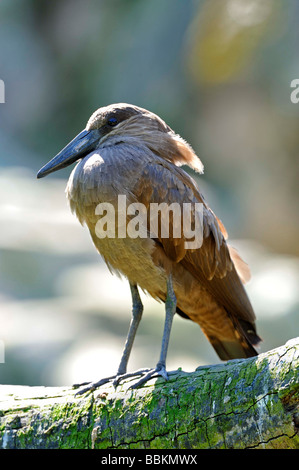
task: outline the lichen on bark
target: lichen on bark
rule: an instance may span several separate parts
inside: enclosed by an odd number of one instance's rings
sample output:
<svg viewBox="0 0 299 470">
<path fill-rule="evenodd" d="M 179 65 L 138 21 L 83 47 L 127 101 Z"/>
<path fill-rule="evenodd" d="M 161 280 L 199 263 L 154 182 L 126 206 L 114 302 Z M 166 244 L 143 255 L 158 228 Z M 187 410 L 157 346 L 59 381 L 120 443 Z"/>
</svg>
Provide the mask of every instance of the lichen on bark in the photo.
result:
<svg viewBox="0 0 299 470">
<path fill-rule="evenodd" d="M 229 361 L 224 364 L 201 367 L 191 373 L 176 371 L 171 374 L 168 383 L 161 379 L 152 380 L 140 389 L 130 390 L 130 380 L 114 389 L 112 385 L 107 385 L 89 394 L 77 396 L 72 388 L 48 387 L 0 386 L 0 448 L 43 448 L 168 449 L 235 448 L 299 448 L 298 428 L 299 416 L 299 337 L 281 347 L 250 359 Z"/>
</svg>

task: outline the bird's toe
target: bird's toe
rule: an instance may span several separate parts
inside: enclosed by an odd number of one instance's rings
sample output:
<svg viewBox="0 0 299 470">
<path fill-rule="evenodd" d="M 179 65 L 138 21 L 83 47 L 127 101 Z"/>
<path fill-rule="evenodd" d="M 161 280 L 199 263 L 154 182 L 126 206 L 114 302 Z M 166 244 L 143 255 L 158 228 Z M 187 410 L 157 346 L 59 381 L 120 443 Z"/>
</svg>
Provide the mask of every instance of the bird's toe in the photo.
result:
<svg viewBox="0 0 299 470">
<path fill-rule="evenodd" d="M 74 385 L 73 384 L 73 388 L 79 388 L 79 389 L 75 394 L 75 396 L 81 395 L 87 392 L 92 392 L 101 386 L 113 380 L 116 376 L 112 376 L 112 377 L 103 378 L 96 382 L 86 382 L 79 385 L 78 384 Z"/>
<path fill-rule="evenodd" d="M 144 384 L 152 378 L 159 376 L 163 377 L 167 382 L 168 378 L 168 374 L 164 366 L 157 365 L 156 367 L 152 369 L 148 369 L 147 371 L 137 382 L 130 386 L 130 389 L 134 389 L 138 388 L 142 385 Z"/>
</svg>

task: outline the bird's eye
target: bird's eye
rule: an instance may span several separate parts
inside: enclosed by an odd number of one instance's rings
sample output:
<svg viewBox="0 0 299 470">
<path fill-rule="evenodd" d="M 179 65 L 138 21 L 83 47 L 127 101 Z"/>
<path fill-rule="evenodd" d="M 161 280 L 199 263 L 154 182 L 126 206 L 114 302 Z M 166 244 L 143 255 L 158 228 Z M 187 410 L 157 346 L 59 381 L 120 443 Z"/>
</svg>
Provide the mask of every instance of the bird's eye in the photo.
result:
<svg viewBox="0 0 299 470">
<path fill-rule="evenodd" d="M 114 117 L 112 117 L 108 119 L 107 124 L 112 127 L 118 124 L 118 122 L 116 118 Z"/>
</svg>

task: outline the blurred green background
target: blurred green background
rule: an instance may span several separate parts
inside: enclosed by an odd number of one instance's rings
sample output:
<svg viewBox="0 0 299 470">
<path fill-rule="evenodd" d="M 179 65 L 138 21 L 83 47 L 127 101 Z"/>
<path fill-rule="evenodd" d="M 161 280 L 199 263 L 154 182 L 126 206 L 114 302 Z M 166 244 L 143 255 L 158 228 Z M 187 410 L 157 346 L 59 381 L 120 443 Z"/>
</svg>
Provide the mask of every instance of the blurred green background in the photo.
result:
<svg viewBox="0 0 299 470">
<path fill-rule="evenodd" d="M 129 102 L 146 108 L 158 114 L 193 146 L 205 165 L 205 175 L 195 178 L 211 207 L 224 222 L 232 243 L 251 266 L 252 276 L 247 289 L 257 315 L 258 330 L 263 339 L 261 352 L 279 346 L 298 335 L 299 264 L 298 225 L 298 181 L 299 105 L 290 101 L 290 82 L 299 76 L 299 0 L 112 0 L 2 0 L 0 6 L 0 78 L 5 83 L 5 102 L 0 105 L 0 339 L 5 346 L 5 362 L 0 365 L 0 383 L 39 385 L 65 385 L 109 375 L 117 369 L 130 318 L 131 300 L 127 282 L 111 275 L 94 249 L 86 229 L 81 227 L 68 208 L 64 191 L 70 167 L 43 180 L 36 181 L 36 172 L 84 127 L 91 113 L 99 107 L 115 102 Z M 174 322 L 168 358 L 168 367 L 192 370 L 198 365 L 218 362 L 218 358 L 197 325 L 177 317 Z M 158 359 L 164 318 L 163 306 L 144 296 L 145 312 L 133 350 L 130 369 L 155 365 Z"/>
</svg>

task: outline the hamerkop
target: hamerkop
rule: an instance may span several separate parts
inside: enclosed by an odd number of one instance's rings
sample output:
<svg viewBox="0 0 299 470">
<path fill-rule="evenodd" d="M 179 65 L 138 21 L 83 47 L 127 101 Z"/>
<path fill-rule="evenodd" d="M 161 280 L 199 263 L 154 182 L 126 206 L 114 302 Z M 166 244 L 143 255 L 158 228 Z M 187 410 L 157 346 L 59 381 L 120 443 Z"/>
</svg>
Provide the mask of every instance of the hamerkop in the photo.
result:
<svg viewBox="0 0 299 470">
<path fill-rule="evenodd" d="M 222 360 L 251 357 L 257 354 L 253 346 L 259 343 L 260 339 L 256 332 L 254 312 L 243 285 L 249 276 L 249 270 L 236 251 L 226 243 L 227 234 L 223 225 L 206 203 L 196 183 L 180 166 L 187 165 L 199 173 L 203 173 L 203 165 L 189 144 L 171 129 L 163 120 L 153 113 L 134 105 L 119 103 L 100 108 L 92 114 L 84 130 L 80 133 L 55 157 L 40 170 L 36 177 L 40 178 L 78 161 L 70 176 L 66 190 L 71 209 L 82 223 L 87 225 L 96 248 L 111 270 L 126 277 L 130 285 L 133 306 L 131 323 L 119 367 L 116 375 L 89 384 L 80 391 L 92 390 L 110 380 L 117 384 L 119 380 L 129 376 L 142 376 L 132 387 L 136 388 L 157 374 L 167 379 L 166 358 L 172 322 L 175 313 L 198 324 Z M 127 365 L 137 329 L 143 312 L 143 307 L 138 290 L 138 286 L 157 300 L 165 303 L 165 322 L 160 357 L 154 369 L 142 369 L 127 374 Z M 194 208 L 190 211 L 190 227 L 195 227 L 196 207 L 201 207 L 200 230 L 203 236 L 199 247 L 186 246 L 187 238 L 182 230 L 180 237 L 173 233 L 176 222 L 174 212 L 169 209 L 168 218 L 158 211 L 157 229 L 153 234 L 150 224 L 150 216 L 146 216 L 145 236 L 129 236 L 118 224 L 120 219 L 119 195 L 126 196 L 126 208 L 133 203 L 139 203 L 149 211 L 150 207 L 165 203 L 169 206 L 175 202 L 183 211 L 183 205 Z M 110 203 L 115 210 L 115 231 L 113 236 L 101 232 L 98 225 L 100 211 L 96 208 L 103 203 Z M 162 236 L 161 228 L 165 220 L 169 227 L 169 236 Z M 132 213 L 125 213 L 125 229 L 132 220 Z M 178 224 L 182 227 L 182 217 Z"/>
</svg>

